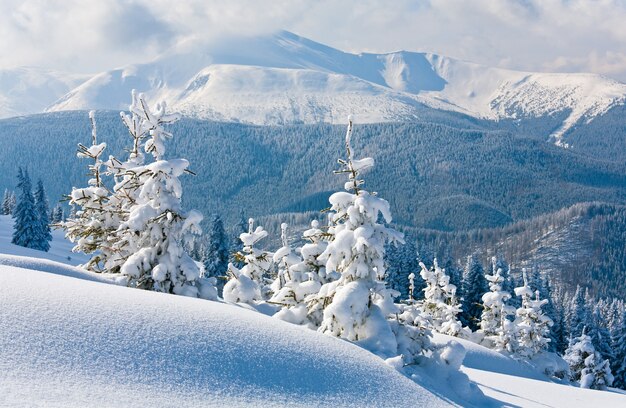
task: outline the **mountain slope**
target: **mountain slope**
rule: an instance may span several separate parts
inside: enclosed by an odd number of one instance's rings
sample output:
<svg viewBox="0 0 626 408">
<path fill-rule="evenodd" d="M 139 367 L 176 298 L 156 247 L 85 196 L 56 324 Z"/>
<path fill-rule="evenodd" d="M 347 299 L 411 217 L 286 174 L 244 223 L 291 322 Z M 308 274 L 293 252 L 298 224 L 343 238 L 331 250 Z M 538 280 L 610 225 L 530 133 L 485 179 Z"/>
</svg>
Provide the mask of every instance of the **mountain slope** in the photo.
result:
<svg viewBox="0 0 626 408">
<path fill-rule="evenodd" d="M 558 282 L 558 286 L 573 293 L 579 284 L 590 289 L 592 294 L 601 297 L 609 297 L 626 298 L 626 207 L 619 205 L 611 205 L 597 203 L 582 203 L 550 213 L 499 228 L 447 233 L 430 230 L 414 230 L 408 232 L 412 240 L 437 249 L 437 256 L 443 257 L 445 252 L 454 259 L 464 259 L 476 251 L 483 256 L 486 265 L 491 256 L 498 255 L 504 258 L 510 265 L 515 276 L 521 276 L 522 269 L 537 270 L 549 277 L 552 282 Z"/>
<path fill-rule="evenodd" d="M 421 115 L 425 105 L 432 108 L 456 111 L 479 118 L 524 120 L 566 113 L 564 120 L 552 130 L 550 138 L 561 145 L 564 133 L 578 122 L 591 120 L 626 101 L 626 85 L 598 75 L 588 74 L 551 74 L 522 72 L 488 67 L 433 54 L 401 51 L 387 54 L 349 54 L 283 31 L 271 36 L 248 38 L 233 38 L 217 44 L 188 44 L 149 63 L 133 65 L 99 74 L 65 95 L 46 110 L 51 111 L 86 109 L 122 109 L 127 103 L 130 90 L 136 88 L 153 98 L 165 100 L 175 109 L 193 117 L 260 124 L 307 123 L 343 123 L 350 112 L 361 122 L 382 122 L 411 120 Z"/>
<path fill-rule="evenodd" d="M 37 113 L 41 112 L 48 106 L 57 100 L 59 96 L 66 93 L 88 78 L 83 75 L 77 75 L 39 68 L 29 67 L 20 67 L 20 68 L 0 70 L 0 118 Z"/>
<path fill-rule="evenodd" d="M 372 156 L 377 164 L 365 177 L 368 189 L 379 193 L 389 201 L 396 221 L 402 224 L 449 231 L 494 227 L 560 209 L 578 202 L 601 200 L 611 203 L 626 204 L 626 170 L 623 164 L 604 162 L 541 142 L 516 137 L 504 132 L 488 130 L 466 120 L 458 120 L 450 113 L 444 123 L 375 124 L 355 126 L 354 146 L 360 154 Z M 334 174 L 337 158 L 343 157 L 344 126 L 308 125 L 265 127 L 184 119 L 170 128 L 174 135 L 174 143 L 168 143 L 168 157 L 186 157 L 197 175 L 183 177 L 185 206 L 202 210 L 207 217 L 213 213 L 220 213 L 227 223 L 234 223 L 242 209 L 249 217 L 289 211 L 319 210 L 328 206 L 328 192 L 340 189 L 344 179 Z M 0 191 L 15 186 L 15 168 L 28 165 L 33 179 L 42 178 L 52 202 L 71 192 L 72 186 L 85 186 L 87 162 L 75 157 L 76 144 L 89 141 L 90 130 L 87 112 L 63 112 L 0 121 Z M 128 135 L 116 112 L 97 112 L 99 141 L 108 143 L 106 153 L 126 158 L 123 148 L 130 143 Z M 33 165 L 45 162 L 45 171 Z"/>
</svg>

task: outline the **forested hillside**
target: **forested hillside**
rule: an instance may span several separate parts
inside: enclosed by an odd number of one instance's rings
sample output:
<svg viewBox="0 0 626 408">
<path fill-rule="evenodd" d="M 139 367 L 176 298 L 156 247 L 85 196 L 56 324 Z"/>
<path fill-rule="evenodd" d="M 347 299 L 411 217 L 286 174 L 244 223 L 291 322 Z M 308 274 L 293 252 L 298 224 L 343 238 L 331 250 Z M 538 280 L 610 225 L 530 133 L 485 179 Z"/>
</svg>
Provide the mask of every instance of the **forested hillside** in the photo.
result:
<svg viewBox="0 0 626 408">
<path fill-rule="evenodd" d="M 626 207 L 601 203 L 581 203 L 561 210 L 499 228 L 474 230 L 465 232 L 445 232 L 421 229 L 404 229 L 415 252 L 419 251 L 428 258 L 437 257 L 446 259 L 463 260 L 475 253 L 486 265 L 492 256 L 499 256 L 510 264 L 512 274 L 519 277 L 523 268 L 538 271 L 566 290 L 573 292 L 578 284 L 590 289 L 592 294 L 601 297 L 617 297 L 626 300 L 626 246 Z"/>
<path fill-rule="evenodd" d="M 389 199 L 397 224 L 448 231 L 496 227 L 553 211 L 581 202 L 600 200 L 611 203 L 626 203 L 626 165 L 607 162 L 509 132 L 493 130 L 495 125 L 434 111 L 433 116 L 420 123 L 356 125 L 355 129 L 357 149 L 374 158 L 378 165 L 367 177 L 368 188 L 381 193 Z M 343 127 L 324 125 L 299 125 L 275 127 L 262 127 L 184 119 L 170 128 L 179 141 L 168 148 L 173 157 L 187 157 L 196 176 L 183 178 L 186 206 L 199 209 L 206 214 L 220 213 L 229 225 L 237 220 L 242 208 L 248 217 L 290 211 L 318 210 L 326 206 L 330 187 L 339 187 L 340 181 L 332 174 L 337 156 L 342 148 Z M 14 188 L 16 167 L 27 166 L 33 179 L 42 178 L 53 202 L 86 180 L 86 164 L 75 157 L 76 145 L 89 141 L 90 125 L 86 112 L 68 112 L 16 118 L 0 121 L 0 189 Z M 119 155 L 130 139 L 116 112 L 97 112 L 99 139 L 108 144 L 104 155 Z"/>
</svg>

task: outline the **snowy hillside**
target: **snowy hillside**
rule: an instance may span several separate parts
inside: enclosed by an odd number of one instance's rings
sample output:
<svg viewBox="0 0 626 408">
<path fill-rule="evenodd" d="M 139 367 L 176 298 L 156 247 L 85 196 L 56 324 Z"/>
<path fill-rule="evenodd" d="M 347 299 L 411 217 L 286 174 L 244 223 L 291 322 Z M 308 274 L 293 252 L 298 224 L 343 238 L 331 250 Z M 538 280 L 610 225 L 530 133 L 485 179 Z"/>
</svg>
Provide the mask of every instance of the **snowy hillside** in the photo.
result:
<svg viewBox="0 0 626 408">
<path fill-rule="evenodd" d="M 0 264 L 27 267 L 32 267 L 33 263 L 24 264 L 24 259 L 36 259 L 39 264 L 47 264 L 51 261 L 75 266 L 87 261 L 89 258 L 85 254 L 72 252 L 73 244 L 64 239 L 64 232 L 59 230 L 52 231 L 53 238 L 49 252 L 44 252 L 11 244 L 11 240 L 14 226 L 14 220 L 9 215 L 0 215 L 0 254 L 5 254 L 0 256 Z"/>
<path fill-rule="evenodd" d="M 330 406 L 425 406 L 434 407 L 451 405 L 491 407 L 509 406 L 554 407 L 624 406 L 626 397 L 616 392 L 587 390 L 553 382 L 535 369 L 471 342 L 437 334 L 433 343 L 442 345 L 451 340 L 459 341 L 467 352 L 461 368 L 486 396 L 475 400 L 463 400 L 454 390 L 460 383 L 450 385 L 428 369 L 414 371 L 412 379 L 407 378 L 373 354 L 350 343 L 234 305 L 116 286 L 104 278 L 45 258 L 60 258 L 71 245 L 55 233 L 51 253 L 25 250 L 9 244 L 10 218 L 3 215 L 0 219 L 0 337 L 0 406 L 7 406 L 188 406 L 248 406 L 253 407 Z"/>
<path fill-rule="evenodd" d="M 77 75 L 39 68 L 29 67 L 20 67 L 20 68 L 0 70 L 0 118 L 4 118 L 41 112 L 48 106 L 56 101 L 61 96 L 89 78 L 84 75 Z"/>
<path fill-rule="evenodd" d="M 465 406 L 476 406 L 459 400 L 450 389 L 427 376 L 412 381 L 397 372 L 374 355 L 349 343 L 233 305 L 156 293 L 91 281 L 90 274 L 64 276 L 75 269 L 58 264 L 55 273 L 0 265 L 0 349 L 4 350 L 0 364 L 0 406 L 121 406 L 329 406 L 444 406 L 453 402 Z M 569 407 L 620 406 L 626 403 L 626 396 L 611 392 L 587 390 L 551 382 L 537 372 L 495 352 L 459 339 L 468 352 L 462 369 L 487 396 L 478 406 Z M 446 343 L 450 337 L 437 334 L 435 342 Z"/>
<path fill-rule="evenodd" d="M 134 88 L 147 92 L 150 97 L 165 100 L 176 110 L 200 118 L 261 124 L 341 122 L 352 112 L 360 123 L 410 120 L 419 117 L 424 106 L 455 111 L 481 118 L 492 119 L 536 118 L 565 112 L 565 119 L 550 137 L 559 144 L 562 135 L 581 119 L 589 120 L 626 101 L 626 85 L 598 75 L 588 74 L 556 74 L 523 72 L 492 68 L 437 55 L 402 51 L 388 54 L 348 54 L 287 32 L 281 32 L 271 36 L 233 39 L 216 44 L 187 44 L 150 63 L 133 65 L 98 74 L 65 95 L 48 107 L 48 111 L 87 109 L 125 109 L 128 92 Z"/>
</svg>

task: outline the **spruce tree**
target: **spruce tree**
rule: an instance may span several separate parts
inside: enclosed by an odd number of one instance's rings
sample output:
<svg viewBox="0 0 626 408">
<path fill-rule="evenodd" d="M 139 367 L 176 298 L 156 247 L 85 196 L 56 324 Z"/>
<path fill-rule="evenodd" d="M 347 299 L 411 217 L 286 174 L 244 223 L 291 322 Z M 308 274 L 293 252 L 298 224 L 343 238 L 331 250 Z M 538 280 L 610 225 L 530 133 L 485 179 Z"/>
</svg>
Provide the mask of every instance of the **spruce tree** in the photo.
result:
<svg viewBox="0 0 626 408">
<path fill-rule="evenodd" d="M 603 359 L 607 359 L 612 362 L 615 358 L 615 356 L 611 341 L 611 337 L 608 326 L 609 322 L 602 313 L 599 306 L 600 302 L 593 308 L 591 315 L 591 319 L 588 323 L 589 327 L 588 326 L 587 334 L 591 339 L 597 352 L 601 355 Z"/>
<path fill-rule="evenodd" d="M 589 315 L 587 312 L 585 298 L 585 290 L 581 287 L 578 284 L 575 293 L 569 305 L 567 313 L 567 318 L 569 337 L 576 338 L 582 335 L 583 328 L 589 323 Z"/>
<path fill-rule="evenodd" d="M 14 222 L 14 230 L 11 243 L 21 246 L 34 249 L 40 249 L 42 245 L 41 239 L 42 237 L 41 226 L 37 209 L 35 205 L 35 200 L 32 193 L 32 185 L 27 169 L 18 168 L 18 184 L 17 186 L 20 191 L 20 196 L 13 214 Z"/>
<path fill-rule="evenodd" d="M 614 374 L 614 386 L 622 389 L 626 389 L 626 311 L 622 302 L 621 307 L 615 304 L 614 315 L 611 323 L 611 340 L 614 356 L 611 367 Z"/>
<path fill-rule="evenodd" d="M 570 369 L 570 380 L 579 382 L 581 388 L 588 388 L 604 390 L 613 383 L 613 379 L 608 360 L 603 360 L 600 354 L 596 351 L 591 339 L 585 332 L 584 327 L 582 334 L 573 341 L 570 346 L 565 352 L 564 359 L 568 364 Z"/>
<path fill-rule="evenodd" d="M 112 211 L 110 205 L 110 193 L 103 183 L 102 170 L 104 165 L 102 157 L 106 148 L 106 143 L 98 143 L 97 136 L 97 130 L 94 111 L 89 111 L 89 117 L 92 127 L 90 146 L 78 145 L 77 157 L 93 161 L 88 167 L 90 177 L 85 188 L 73 188 L 69 198 L 72 211 L 67 219 L 58 221 L 58 225 L 64 229 L 66 238 L 75 244 L 73 248 L 73 252 L 82 252 L 90 255 L 89 261 L 81 266 L 93 272 L 118 272 L 118 268 L 111 268 L 111 258 L 117 255 L 111 247 L 110 240 L 115 237 L 115 231 L 119 225 L 120 214 L 116 211 Z"/>
<path fill-rule="evenodd" d="M 450 279 L 445 270 L 438 265 L 437 259 L 433 259 L 433 268 L 428 269 L 423 263 L 420 263 L 421 270 L 420 275 L 426 284 L 424 290 L 424 299 L 418 303 L 423 314 L 427 316 L 430 328 L 437 332 L 453 336 L 464 336 L 467 334 L 462 331 L 462 326 L 457 317 L 461 310 L 456 297 L 456 286 L 450 283 Z"/>
<path fill-rule="evenodd" d="M 464 272 L 463 289 L 464 296 L 462 304 L 462 309 L 461 320 L 465 326 L 469 327 L 473 331 L 478 330 L 482 311 L 482 295 L 488 291 L 487 282 L 484 277 L 484 269 L 477 255 L 472 255 L 468 257 Z"/>
<path fill-rule="evenodd" d="M 315 247 L 312 255 L 307 247 L 300 250 L 301 257 L 294 251 L 289 243 L 287 235 L 287 224 L 283 223 L 281 227 L 281 238 L 283 245 L 273 256 L 274 263 L 278 268 L 278 274 L 272 286 L 273 294 L 270 303 L 281 305 L 281 310 L 273 316 L 295 324 L 307 324 L 311 327 L 316 328 L 316 324 L 309 321 L 306 300 L 310 295 L 318 293 L 321 286 L 321 279 L 317 260 L 311 256 L 320 251 Z"/>
<path fill-rule="evenodd" d="M 204 250 L 203 261 L 206 277 L 215 277 L 220 282 L 222 282 L 228 268 L 229 254 L 229 247 L 228 240 L 221 217 L 217 214 L 214 214 L 212 219 L 208 236 L 206 249 Z M 218 288 L 220 292 L 223 287 L 223 282 Z"/>
<path fill-rule="evenodd" d="M 491 274 L 485 275 L 485 279 L 489 282 L 489 292 L 485 293 L 482 297 L 483 310 L 481 315 L 480 328 L 479 330 L 484 337 L 483 343 L 489 347 L 493 347 L 497 336 L 504 332 L 503 327 L 507 316 L 511 314 L 513 308 L 507 305 L 507 301 L 511 298 L 511 294 L 502 289 L 506 280 L 503 275 L 503 269 L 498 266 L 496 257 L 492 257 L 492 269 Z M 505 316 L 500 316 L 504 310 Z"/>
<path fill-rule="evenodd" d="M 304 298 L 307 306 L 307 318 L 310 323 L 311 327 L 319 328 L 323 319 L 323 313 L 325 305 L 331 300 L 324 296 L 319 296 L 321 287 L 326 284 L 339 279 L 340 275 L 335 271 L 326 271 L 325 262 L 319 257 L 325 252 L 331 235 L 323 230 L 323 228 L 317 220 L 313 220 L 310 225 L 309 229 L 304 231 L 302 238 L 306 243 L 301 247 L 300 251 L 302 259 L 301 263 L 293 266 L 293 270 L 297 271 L 308 278 L 307 282 L 304 287 L 310 286 L 307 290 L 310 294 Z"/>
<path fill-rule="evenodd" d="M 130 175 L 129 182 L 133 184 L 127 187 L 135 190 L 137 199 L 127 205 L 128 215 L 116 231 L 118 238 L 119 248 L 123 248 L 130 255 L 123 260 L 120 271 L 129 286 L 162 292 L 208 299 L 217 299 L 217 292 L 214 281 L 200 277 L 200 268 L 185 250 L 185 242 L 190 234 L 199 234 L 202 215 L 195 210 L 183 211 L 181 202 L 182 188 L 180 177 L 188 171 L 189 162 L 184 159 L 165 159 L 165 140 L 173 137 L 163 127 L 178 120 L 178 115 L 167 114 L 165 103 L 157 104 L 154 110 L 150 109 L 143 96 L 139 95 L 131 107 L 131 126 L 137 126 L 142 129 L 148 129 L 145 151 L 153 156 L 154 162 L 126 168 L 126 173 Z M 134 121 L 136 116 L 142 119 L 138 122 Z"/>
<path fill-rule="evenodd" d="M 391 215 L 388 202 L 381 198 L 362 189 L 364 181 L 359 178 L 363 171 L 373 166 L 373 159 L 369 158 L 355 160 L 351 143 L 352 123 L 350 118 L 346 135 L 345 143 L 347 158 L 339 161 L 341 169 L 335 173 L 347 174 L 349 180 L 344 184 L 345 192 L 336 192 L 330 196 L 332 226 L 328 229 L 334 238 L 320 257 L 326 261 L 326 271 L 338 271 L 342 275 L 338 280 L 325 284 L 320 291 L 330 301 L 324 309 L 323 318 L 319 331 L 353 341 L 367 339 L 375 335 L 380 347 L 388 351 L 387 347 L 397 348 L 394 334 L 386 321 L 386 316 L 396 310 L 393 304 L 393 294 L 385 285 L 385 244 L 390 241 L 403 242 L 403 235 L 378 223 L 380 215 L 387 222 L 391 222 Z"/>
<path fill-rule="evenodd" d="M 237 268 L 232 262 L 228 266 L 228 271 L 229 278 L 223 289 L 223 297 L 225 301 L 235 303 L 244 303 L 253 304 L 265 300 L 266 296 L 269 291 L 266 286 L 264 277 L 269 271 L 271 264 L 271 254 L 265 251 L 260 250 L 255 246 L 269 234 L 260 226 L 254 228 L 254 219 L 250 218 L 249 221 L 248 232 L 240 234 L 239 238 L 243 245 L 243 249 L 235 254 L 235 259 L 243 265 L 241 268 Z"/>
<path fill-rule="evenodd" d="M 541 299 L 538 291 L 535 291 L 533 300 L 533 293 L 527 282 L 525 274 L 524 279 L 525 285 L 521 287 L 515 288 L 515 294 L 522 298 L 522 306 L 517 309 L 515 323 L 516 327 L 518 348 L 517 355 L 527 358 L 531 358 L 542 351 L 546 350 L 550 341 L 549 334 L 550 327 L 553 323 L 552 320 L 543 313 L 542 308 L 547 303 L 547 299 Z"/>
<path fill-rule="evenodd" d="M 41 180 L 38 180 L 37 187 L 34 198 L 35 200 L 35 206 L 37 210 L 39 225 L 38 229 L 39 233 L 38 246 L 36 249 L 47 252 L 50 248 L 49 242 L 53 240 L 52 239 L 50 223 L 48 216 L 49 210 L 48 202 L 43 184 Z"/>
</svg>

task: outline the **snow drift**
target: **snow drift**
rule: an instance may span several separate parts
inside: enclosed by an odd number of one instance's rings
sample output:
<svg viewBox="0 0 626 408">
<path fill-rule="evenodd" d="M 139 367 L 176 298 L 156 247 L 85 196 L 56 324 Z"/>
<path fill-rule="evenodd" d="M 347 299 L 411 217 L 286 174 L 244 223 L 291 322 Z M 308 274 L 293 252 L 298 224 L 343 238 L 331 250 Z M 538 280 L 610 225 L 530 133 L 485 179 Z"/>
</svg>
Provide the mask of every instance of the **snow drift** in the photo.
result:
<svg viewBox="0 0 626 408">
<path fill-rule="evenodd" d="M 376 356 L 354 345 L 232 305 L 132 289 L 15 267 L 0 266 L 0 349 L 3 357 L 0 361 L 0 405 L 95 406 L 329 406 L 444 406 L 446 402 L 395 371 Z"/>
</svg>

